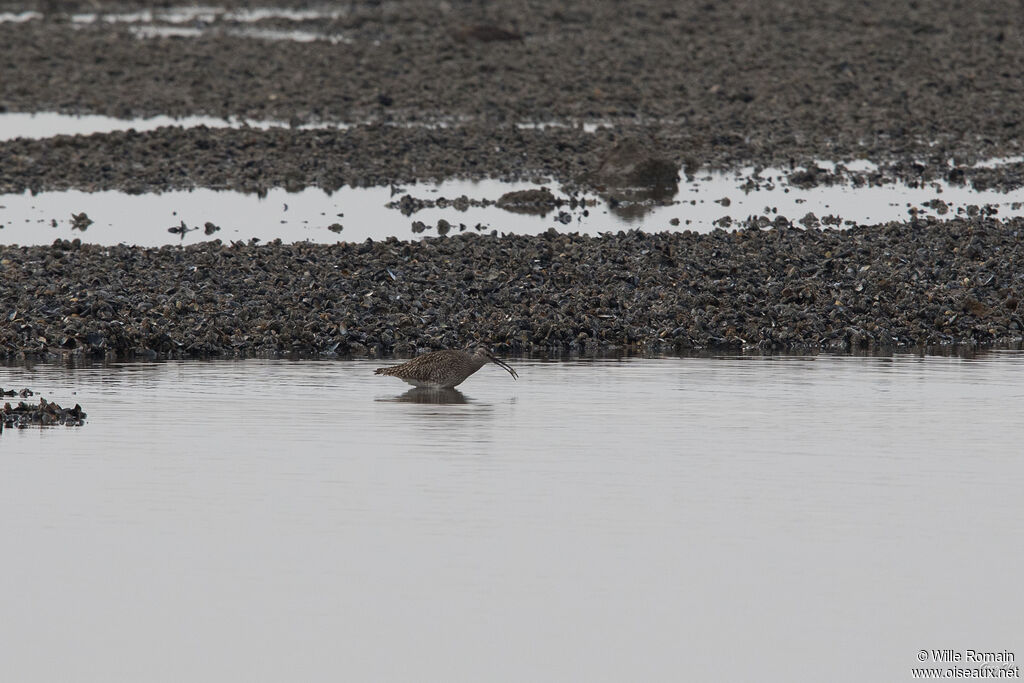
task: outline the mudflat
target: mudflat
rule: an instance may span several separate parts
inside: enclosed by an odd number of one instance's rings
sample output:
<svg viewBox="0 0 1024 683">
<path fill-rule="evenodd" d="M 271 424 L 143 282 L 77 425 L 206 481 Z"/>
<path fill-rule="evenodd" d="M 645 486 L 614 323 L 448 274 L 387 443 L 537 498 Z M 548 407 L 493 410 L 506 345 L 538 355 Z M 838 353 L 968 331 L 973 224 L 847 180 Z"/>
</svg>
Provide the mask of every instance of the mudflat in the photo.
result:
<svg viewBox="0 0 1024 683">
<path fill-rule="evenodd" d="M 1024 330 L 1021 308 L 1024 221 L 925 221 L 826 231 L 780 227 L 705 234 L 624 232 L 597 238 L 551 232 L 538 236 L 466 235 L 406 242 L 395 239 L 326 245 L 304 243 L 253 245 L 212 243 L 155 249 L 96 246 L 64 241 L 49 247 L 0 249 L 0 297 L 9 311 L 0 325 L 0 354 L 7 356 L 159 357 L 413 353 L 425 348 L 454 348 L 481 341 L 505 352 L 569 351 L 590 352 L 619 348 L 667 352 L 713 348 L 853 350 L 963 345 L 1015 345 Z"/>
<path fill-rule="evenodd" d="M 230 19 L 211 21 L 197 37 L 140 37 L 129 21 L 102 21 L 103 15 L 152 8 L 146 4 L 55 1 L 0 3 L 0 12 L 40 11 L 41 20 L 0 23 L 4 52 L 0 110 L 106 114 L 119 117 L 204 115 L 305 124 L 328 120 L 356 124 L 352 130 L 326 136 L 247 131 L 163 131 L 148 136 L 104 135 L 52 141 L 45 148 L 2 145 L 5 185 L 16 188 L 12 175 L 33 174 L 33 161 L 46 167 L 39 183 L 60 185 L 63 172 L 75 180 L 75 149 L 107 164 L 111 182 L 130 182 L 130 167 L 150 160 L 171 185 L 214 182 L 207 167 L 219 165 L 229 184 L 385 182 L 455 176 L 550 174 L 569 181 L 593 164 L 610 139 L 627 134 L 652 136 L 675 161 L 712 165 L 808 163 L 821 158 L 899 162 L 907 176 L 946 173 L 949 165 L 1020 153 L 1024 114 L 1019 74 L 1024 72 L 1024 18 L 1014 2 L 995 2 L 969 7 L 940 2 L 630 2 L 414 2 L 350 3 L 324 14 L 299 21 L 277 17 L 245 22 L 244 28 L 298 30 L 339 40 L 267 40 L 233 33 Z M 554 122 L 569 128 L 522 132 L 514 124 Z M 572 125 L 584 121 L 610 125 L 597 136 Z M 398 126 L 360 126 L 367 123 L 449 126 L 415 131 Z M 255 150 L 267 158 L 264 169 L 246 168 Z M 72 20 L 86 12 L 96 15 L 90 22 Z"/>
<path fill-rule="evenodd" d="M 993 169 L 974 166 L 981 159 L 1020 155 L 1024 110 L 1019 74 L 1024 72 L 1024 19 L 1015 3 L 671 2 L 348 3 L 340 7 L 288 2 L 274 4 L 297 12 L 254 15 L 244 3 L 222 3 L 223 12 L 186 18 L 136 3 L 0 1 L 0 11 L 20 18 L 0 22 L 0 112 L 52 111 L 125 117 L 201 115 L 283 123 L 278 129 L 185 127 L 0 142 L 0 192 L 61 189 L 148 191 L 202 186 L 245 190 L 385 184 L 456 177 L 549 178 L 571 186 L 593 187 L 608 156 L 623 140 L 638 140 L 677 168 L 803 167 L 793 184 L 945 180 L 1007 190 L 1021 186 L 1024 164 L 1012 160 Z M 3 288 L 0 351 L 7 356 L 73 352 L 96 354 L 387 353 L 489 340 L 512 349 L 599 347 L 824 346 L 836 348 L 930 343 L 1013 344 L 1022 336 L 1015 305 L 1022 294 L 1019 223 L 982 215 L 953 221 L 911 221 L 838 232 L 781 225 L 726 234 L 613 234 L 595 241 L 562 235 L 527 238 L 458 237 L 412 245 L 211 245 L 181 249 L 99 248 L 62 242 L 48 248 L 0 247 Z M 229 296 L 261 307 L 259 315 L 235 316 L 231 330 L 215 327 Z M 870 159 L 879 169 L 834 176 L 815 162 Z M 288 328 L 289 306 L 310 307 L 285 335 L 265 332 L 272 313 Z M 290 268 L 272 291 L 256 269 Z M 151 9 L 145 31 L 125 14 Z M 513 299 L 517 296 L 549 300 L 548 310 Z M 593 303 L 598 285 L 619 303 Z M 464 322 L 434 316 L 457 309 L 470 316 Z M 185 281 L 196 298 L 179 299 Z M 387 270 L 403 269 L 406 284 Z"/>
</svg>

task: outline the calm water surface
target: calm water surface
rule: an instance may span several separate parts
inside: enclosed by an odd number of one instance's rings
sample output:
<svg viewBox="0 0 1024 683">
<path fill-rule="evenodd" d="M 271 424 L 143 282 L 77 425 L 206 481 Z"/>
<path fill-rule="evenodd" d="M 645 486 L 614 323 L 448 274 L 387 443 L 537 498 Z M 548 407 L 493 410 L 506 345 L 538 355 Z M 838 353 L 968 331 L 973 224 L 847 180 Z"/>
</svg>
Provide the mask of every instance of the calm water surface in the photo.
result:
<svg viewBox="0 0 1024 683">
<path fill-rule="evenodd" d="M 1024 354 L 1008 352 L 971 360 L 936 357 L 699 358 L 546 363 L 518 360 L 519 382 L 490 365 L 465 383 L 458 403 L 416 403 L 398 380 L 373 376 L 374 361 L 162 363 L 88 368 L 0 368 L 0 387 L 32 387 L 60 404 L 80 402 L 90 415 L 82 429 L 6 430 L 0 436 L 0 638 L 4 681 L 337 681 L 909 680 L 919 650 L 939 648 L 1024 651 L 1022 569 Z"/>
</svg>

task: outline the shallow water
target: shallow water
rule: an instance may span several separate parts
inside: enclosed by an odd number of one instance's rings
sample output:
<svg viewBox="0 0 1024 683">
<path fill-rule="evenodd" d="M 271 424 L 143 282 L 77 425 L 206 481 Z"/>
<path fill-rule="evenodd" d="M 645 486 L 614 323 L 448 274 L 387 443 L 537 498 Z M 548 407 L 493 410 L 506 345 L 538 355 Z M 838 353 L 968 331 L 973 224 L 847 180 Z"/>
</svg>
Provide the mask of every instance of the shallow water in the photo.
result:
<svg viewBox="0 0 1024 683">
<path fill-rule="evenodd" d="M 352 43 L 351 39 L 341 35 L 296 30 L 263 29 L 251 27 L 235 28 L 219 28 L 215 31 L 205 28 L 175 25 L 168 26 L 144 24 L 130 28 L 131 33 L 139 39 L 167 38 L 199 38 L 215 33 L 237 37 L 268 41 L 289 41 L 305 43 L 323 41 L 333 44 Z"/>
<path fill-rule="evenodd" d="M 703 232 L 739 226 L 750 216 L 784 217 L 798 223 L 810 215 L 836 227 L 907 220 L 911 215 L 950 218 L 981 207 L 1001 218 L 1024 217 L 1024 205 L 1019 192 L 981 191 L 940 181 L 917 187 L 901 183 L 856 187 L 845 183 L 804 189 L 789 185 L 786 177 L 796 169 L 762 168 L 751 186 L 753 167 L 729 172 L 702 171 L 688 178 L 681 168 L 679 190 L 660 206 L 617 204 L 597 195 L 580 195 L 590 203 L 573 209 L 564 206 L 542 215 L 515 214 L 493 206 L 458 211 L 454 207 L 423 209 L 408 217 L 386 205 L 407 193 L 418 199 L 459 198 L 495 201 L 507 192 L 540 187 L 537 183 L 490 180 L 408 184 L 402 187 L 343 188 L 331 193 L 312 187 L 293 193 L 274 187 L 265 196 L 212 189 L 135 194 L 117 191 L 85 192 L 78 190 L 0 195 L 0 244 L 48 244 L 57 239 L 77 239 L 96 244 L 152 246 L 201 242 L 212 239 L 306 241 L 325 243 L 394 237 L 409 239 L 436 236 L 440 219 L 452 224 L 452 234 L 465 230 L 536 235 L 551 228 L 593 235 L 632 228 L 653 232 L 688 229 Z M 0 141 L 20 137 L 43 138 L 61 134 L 78 135 L 134 128 L 142 132 L 164 126 L 253 127 L 268 129 L 286 126 L 283 122 L 191 117 L 183 119 L 164 117 L 128 120 L 99 116 L 76 117 L 52 113 L 0 113 Z M 608 122 L 516 123 L 522 129 L 572 125 L 593 133 Z M 877 167 L 868 160 L 849 160 L 842 165 L 850 172 L 874 171 Z M 73 227 L 72 215 L 85 212 L 93 222 L 85 233 Z M 975 166 L 991 168 L 1020 161 L 1020 157 L 980 160 Z M 351 125 L 343 122 L 318 122 L 300 127 L 343 129 Z M 191 231 L 183 235 L 168 230 L 183 221 Z M 408 125 L 449 126 L 459 122 L 435 121 Z M 557 196 L 567 199 L 556 183 L 546 184 Z M 821 159 L 816 165 L 833 170 L 837 163 Z M 208 221 L 222 229 L 209 234 L 203 228 Z M 426 225 L 424 232 L 412 229 L 416 220 Z M 344 227 L 339 231 L 327 229 L 336 223 Z M 946 206 L 929 204 L 940 199 Z"/>
<path fill-rule="evenodd" d="M 61 404 L 80 402 L 90 414 L 85 427 L 3 431 L 0 442 L 0 598 L 4 669 L 11 680 L 822 680 L 908 680 L 920 648 L 1012 649 L 1021 607 L 1019 533 L 1024 467 L 1019 407 L 1024 396 L 1024 353 L 1003 352 L 971 359 L 936 357 L 695 358 L 558 362 L 515 361 L 519 383 L 490 365 L 464 383 L 458 403 L 409 402 L 403 383 L 371 374 L 382 361 L 249 361 L 0 368 L 0 387 L 33 388 Z"/>
<path fill-rule="evenodd" d="M 241 128 L 245 127 L 262 129 L 289 128 L 288 122 L 284 121 L 193 116 L 177 118 L 164 115 L 143 118 L 125 119 L 101 115 L 70 115 L 53 112 L 0 112 L 0 141 L 19 139 L 41 139 L 64 135 L 90 135 L 133 130 L 137 132 L 146 132 L 165 127 L 193 128 L 203 126 L 210 128 Z M 344 124 L 325 125 L 316 127 L 344 129 Z"/>
<path fill-rule="evenodd" d="M 195 243 L 212 240 L 271 240 L 279 238 L 286 242 L 307 241 L 320 243 L 353 242 L 397 236 L 406 239 L 419 237 L 410 229 L 414 220 L 437 222 L 442 216 L 456 222 L 454 232 L 459 232 L 458 222 L 466 223 L 466 230 L 477 233 L 476 224 L 495 222 L 508 232 L 543 232 L 549 224 L 535 217 L 524 217 L 491 207 L 458 212 L 453 209 L 428 209 L 409 217 L 384 205 L 399 198 L 388 187 L 356 188 L 344 187 L 331 194 L 312 187 L 292 194 L 280 188 L 269 191 L 264 197 L 238 192 L 201 189 L 137 195 L 114 191 L 92 193 L 72 191 L 0 196 L 0 238 L 0 244 L 50 244 L 57 238 L 112 245 L 122 243 L 146 246 Z M 406 188 L 426 198 L 468 196 L 482 199 L 491 194 L 536 187 L 529 183 L 451 181 L 438 185 L 410 186 Z M 95 222 L 84 231 L 72 228 L 72 215 L 84 212 Z M 183 237 L 168 230 L 184 221 L 189 230 Z M 220 229 L 207 235 L 204 225 L 211 222 Z M 340 232 L 334 232 L 329 226 L 342 225 Z"/>
<path fill-rule="evenodd" d="M 403 122 L 384 120 L 365 120 L 354 123 L 339 121 L 319 121 L 295 125 L 283 120 L 265 119 L 248 119 L 233 117 L 190 116 L 177 118 L 164 115 L 140 118 L 126 119 L 100 115 L 72 115 L 53 112 L 0 112 L 0 141 L 19 139 L 41 139 L 64 135 L 85 135 L 123 131 L 148 132 L 164 127 L 193 128 L 203 126 L 210 128 L 240 128 L 306 130 L 345 130 L 355 125 L 385 125 L 400 128 L 445 128 L 474 121 L 455 117 Z M 520 122 L 512 124 L 523 130 L 539 130 L 555 128 L 575 128 L 588 134 L 613 126 L 613 122 L 598 120 L 592 121 L 576 120 L 572 121 Z M 996 166 L 999 159 L 990 161 Z"/>
<path fill-rule="evenodd" d="M 132 33 L 139 38 L 199 38 L 216 33 L 267 41 L 283 41 L 310 42 L 320 40 L 335 44 L 352 42 L 341 34 L 298 30 L 260 29 L 259 23 L 269 20 L 288 22 L 302 22 L 316 20 L 330 22 L 344 15 L 344 10 L 265 8 L 230 10 L 214 7 L 178 7 L 133 12 L 81 13 L 70 15 L 71 24 L 77 28 L 97 24 L 128 24 Z M 44 13 L 32 11 L 0 13 L 0 23 L 19 23 L 44 20 Z"/>
<path fill-rule="evenodd" d="M 227 9 L 222 7 L 202 6 L 183 6 L 128 12 L 77 13 L 69 16 L 73 24 L 112 23 L 147 24 L 159 23 L 181 24 L 190 23 L 203 25 L 219 21 L 235 23 L 255 23 L 270 19 L 300 22 L 314 20 L 334 20 L 347 14 L 346 8 L 331 10 L 322 9 L 276 8 L 272 7 Z M 0 22 L 13 22 L 38 21 L 46 18 L 43 13 L 35 11 L 23 11 L 19 12 L 0 12 Z"/>
<path fill-rule="evenodd" d="M 909 219 L 912 207 L 921 216 L 940 216 L 936 210 L 921 205 L 938 198 L 950 205 L 942 215 L 949 218 L 965 214 L 967 205 L 994 207 L 999 218 L 1024 217 L 1024 206 L 1019 193 L 982 192 L 941 182 L 918 188 L 902 184 L 856 187 L 841 185 L 802 189 L 788 186 L 780 169 L 767 169 L 761 177 L 772 182 L 756 189 L 743 190 L 744 173 L 704 173 L 682 183 L 670 205 L 649 207 L 639 212 L 614 208 L 597 195 L 581 195 L 591 204 L 571 209 L 566 206 L 543 215 L 516 214 L 491 205 L 459 211 L 452 207 L 424 209 L 408 216 L 386 205 L 407 193 L 418 199 L 454 199 L 463 195 L 471 199 L 495 201 L 507 192 L 540 187 L 530 182 L 474 181 L 453 180 L 438 184 L 411 184 L 400 187 L 342 188 L 332 194 L 313 187 L 292 193 L 277 187 L 262 197 L 241 192 L 204 189 L 133 195 L 119 191 L 85 192 L 76 190 L 0 195 L 0 244 L 48 244 L 59 238 L 111 245 L 122 243 L 144 246 L 196 243 L 213 239 L 307 241 L 325 243 L 394 237 L 409 239 L 437 236 L 437 223 L 443 219 L 452 224 L 451 235 L 463 231 L 538 234 L 552 228 L 594 235 L 633 228 L 654 232 L 687 229 L 705 233 L 720 227 L 726 215 L 739 223 L 749 216 L 783 216 L 795 222 L 812 212 L 819 219 L 832 215 L 842 219 L 836 227 Z M 72 215 L 84 212 L 95 222 L 84 231 L 73 228 Z M 183 221 L 190 230 L 184 237 L 168 231 Z M 222 229 L 208 235 L 202 227 L 209 221 Z M 557 196 L 567 199 L 556 183 L 546 185 Z M 428 227 L 418 234 L 412 227 L 417 220 Z M 343 227 L 338 233 L 328 228 L 336 223 Z"/>
</svg>

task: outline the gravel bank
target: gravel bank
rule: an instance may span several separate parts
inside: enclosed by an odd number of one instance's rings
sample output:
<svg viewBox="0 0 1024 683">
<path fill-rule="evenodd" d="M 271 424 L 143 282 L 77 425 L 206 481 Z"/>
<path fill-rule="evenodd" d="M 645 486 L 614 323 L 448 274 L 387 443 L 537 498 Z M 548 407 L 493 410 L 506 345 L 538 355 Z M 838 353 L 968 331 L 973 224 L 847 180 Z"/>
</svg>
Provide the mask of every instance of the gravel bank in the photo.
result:
<svg viewBox="0 0 1024 683">
<path fill-rule="evenodd" d="M 484 340 L 505 353 L 626 347 L 655 351 L 694 349 L 878 349 L 932 345 L 1007 345 L 1019 343 L 1024 329 L 1019 303 L 1024 294 L 1024 221 L 980 219 L 899 223 L 840 231 L 780 228 L 711 233 L 623 233 L 596 238 L 550 232 L 538 237 L 464 235 L 409 243 L 396 240 L 334 245 L 205 245 L 151 249 L 81 245 L 65 242 L 48 247 L 0 248 L 0 356 L 48 358 L 67 355 L 109 358 L 411 353 L 430 348 L 454 348 Z"/>
</svg>

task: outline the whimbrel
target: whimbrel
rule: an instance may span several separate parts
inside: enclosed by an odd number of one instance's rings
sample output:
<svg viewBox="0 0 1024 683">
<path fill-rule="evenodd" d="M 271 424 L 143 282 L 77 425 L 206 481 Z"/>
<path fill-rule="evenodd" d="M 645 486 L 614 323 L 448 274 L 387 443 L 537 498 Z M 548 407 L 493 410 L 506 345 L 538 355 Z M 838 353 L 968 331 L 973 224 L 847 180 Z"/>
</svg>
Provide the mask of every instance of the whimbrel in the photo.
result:
<svg viewBox="0 0 1024 683">
<path fill-rule="evenodd" d="M 497 358 L 486 347 L 477 347 L 474 351 L 452 350 L 443 350 L 426 353 L 400 365 L 376 369 L 375 374 L 394 376 L 418 387 L 450 389 L 460 384 L 482 367 L 489 362 L 493 362 L 509 372 L 515 380 L 518 376 L 514 369 Z"/>
</svg>

